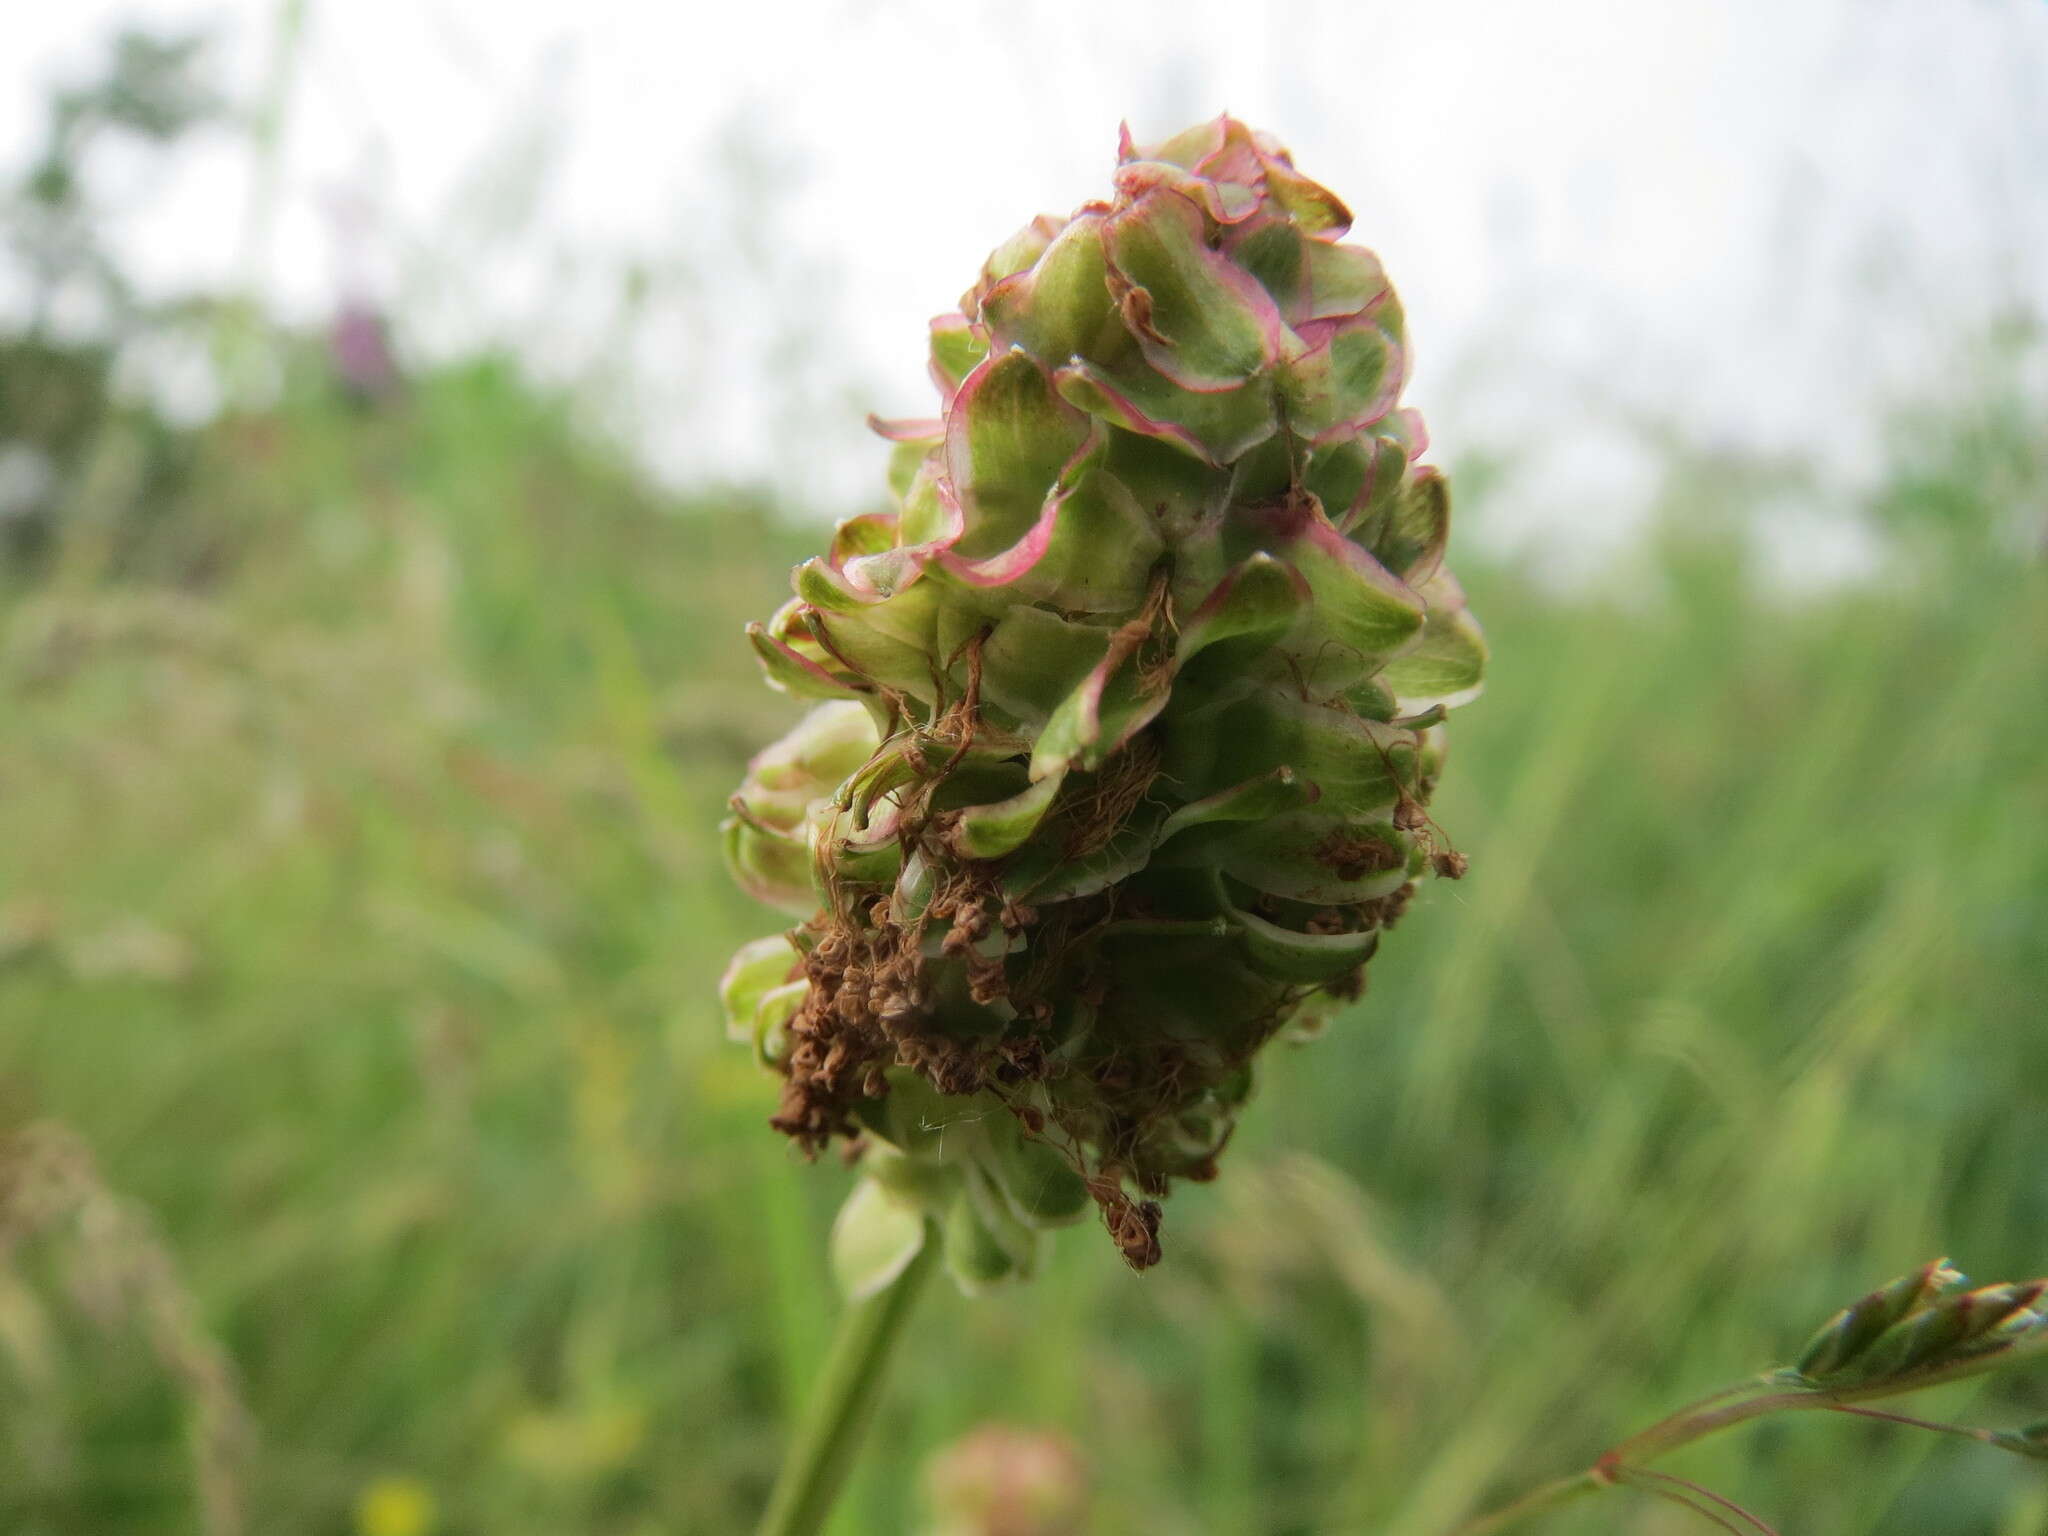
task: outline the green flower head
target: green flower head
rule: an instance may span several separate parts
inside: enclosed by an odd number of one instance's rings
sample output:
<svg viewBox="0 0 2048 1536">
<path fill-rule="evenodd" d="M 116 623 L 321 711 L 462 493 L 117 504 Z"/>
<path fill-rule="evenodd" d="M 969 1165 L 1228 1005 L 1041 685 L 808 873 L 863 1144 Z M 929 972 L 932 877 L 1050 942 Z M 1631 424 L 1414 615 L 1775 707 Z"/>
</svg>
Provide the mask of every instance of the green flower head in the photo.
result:
<svg viewBox="0 0 2048 1536">
<path fill-rule="evenodd" d="M 1176 1178 L 1212 1178 L 1267 1041 L 1309 1031 L 1363 988 L 1364 968 L 1422 876 L 1464 871 L 1425 810 L 1442 763 L 1442 718 L 1478 693 L 1486 647 L 1444 558 L 1449 502 L 1418 416 L 1398 403 L 1408 361 L 1402 310 L 1375 256 L 1343 240 L 1351 214 L 1267 136 L 1225 116 L 1142 151 L 1124 135 L 1110 198 L 1033 222 L 995 250 L 960 305 L 930 328 L 937 417 L 876 425 L 894 443 L 893 510 L 854 518 L 794 574 L 795 597 L 749 633 L 771 686 L 819 703 L 751 767 L 726 826 L 726 855 L 743 888 L 798 919 L 794 929 L 741 951 L 724 988 L 733 1026 L 783 1079 L 775 1126 L 811 1151 L 838 1137 L 860 1146 L 871 1177 L 841 1222 L 841 1266 L 856 1291 L 939 1231 L 956 1274 L 971 1285 L 1030 1270 L 1043 1228 L 1098 1209 L 1125 1258 L 1140 1269 L 1158 1260 L 1159 1200 Z"/>
</svg>

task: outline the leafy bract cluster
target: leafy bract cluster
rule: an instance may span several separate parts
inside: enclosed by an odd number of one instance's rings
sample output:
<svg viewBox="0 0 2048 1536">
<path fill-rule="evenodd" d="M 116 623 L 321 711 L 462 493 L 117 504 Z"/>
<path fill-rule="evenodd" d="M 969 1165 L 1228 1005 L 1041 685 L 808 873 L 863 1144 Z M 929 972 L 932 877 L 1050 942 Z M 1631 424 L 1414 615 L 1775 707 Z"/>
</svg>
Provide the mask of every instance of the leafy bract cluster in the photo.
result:
<svg viewBox="0 0 2048 1536">
<path fill-rule="evenodd" d="M 1873 1291 L 1836 1315 L 1809 1340 L 1796 1364 L 1773 1377 L 1775 1383 L 1814 1390 L 1841 1402 L 1888 1396 L 1980 1373 L 2004 1363 L 2007 1357 L 2037 1351 L 2048 1339 L 2048 1279 L 1965 1288 L 1965 1278 L 1943 1261 L 1936 1261 Z"/>
<path fill-rule="evenodd" d="M 750 768 L 726 828 L 728 860 L 742 886 L 800 921 L 741 952 L 726 980 L 729 1016 L 784 1081 L 776 1125 L 810 1151 L 839 1136 L 863 1147 L 874 1178 L 841 1228 L 860 1275 L 883 1275 L 937 1224 L 956 1272 L 971 1285 L 1030 1268 L 1040 1229 L 1096 1207 L 1134 1266 L 1157 1260 L 1158 1199 L 1172 1179 L 1212 1177 L 1264 1043 L 1360 993 L 1364 966 L 1424 872 L 1463 873 L 1425 812 L 1441 761 L 1439 721 L 1478 691 L 1485 645 L 1443 558 L 1449 502 L 1416 414 L 1397 405 L 1407 363 L 1402 311 L 1375 256 L 1342 240 L 1351 215 L 1269 138 L 1226 116 L 1141 151 L 1124 135 L 1111 199 L 1034 221 L 995 250 L 959 307 L 930 328 L 938 417 L 876 425 L 894 444 L 894 510 L 855 518 L 794 575 L 795 597 L 750 636 L 771 684 L 818 706 Z"/>
</svg>

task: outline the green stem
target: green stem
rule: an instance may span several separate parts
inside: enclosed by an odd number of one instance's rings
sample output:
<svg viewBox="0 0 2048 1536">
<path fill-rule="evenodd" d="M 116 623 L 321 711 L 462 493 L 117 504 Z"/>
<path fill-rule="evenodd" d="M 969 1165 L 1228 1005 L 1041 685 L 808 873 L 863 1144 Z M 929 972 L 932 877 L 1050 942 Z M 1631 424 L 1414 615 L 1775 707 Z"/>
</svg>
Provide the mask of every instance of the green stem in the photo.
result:
<svg viewBox="0 0 2048 1536">
<path fill-rule="evenodd" d="M 1603 1459 L 1611 1464 L 1639 1466 L 1715 1432 L 1772 1412 L 1829 1407 L 1833 1401 L 1808 1391 L 1771 1391 L 1768 1381 L 1760 1381 L 1721 1393 L 1681 1410 L 1612 1448 Z M 1753 1388 L 1753 1394 L 1729 1402 L 1746 1388 Z"/>
<path fill-rule="evenodd" d="M 1556 1508 L 1590 1494 L 1602 1491 L 1610 1484 L 1607 1478 L 1590 1469 L 1542 1486 L 1505 1507 L 1458 1527 L 1452 1536 L 1490 1536 L 1509 1529 L 1527 1518 Z"/>
<path fill-rule="evenodd" d="M 1983 1428 L 1959 1425 L 1891 1412 L 1838 1403 L 1832 1405 L 1832 1411 L 1969 1439 L 1983 1444 L 1996 1445 L 2000 1442 L 1996 1433 Z"/>
<path fill-rule="evenodd" d="M 1772 1390 L 1776 1381 L 1769 1376 L 1738 1384 L 1693 1403 L 1612 1448 L 1587 1470 L 1543 1486 L 1512 1504 L 1454 1529 L 1450 1536 L 1490 1536 L 1519 1524 L 1524 1518 L 1628 1480 L 1628 1473 L 1644 1470 L 1648 1463 L 1708 1435 L 1772 1412 L 1831 1409 L 1874 1417 L 1900 1418 L 1845 1406 L 1837 1396 L 1797 1390 Z M 1925 1425 L 1967 1435 L 1972 1432 L 1958 1427 Z"/>
<path fill-rule="evenodd" d="M 928 1223 L 925 1244 L 900 1275 L 881 1291 L 851 1306 L 842 1319 L 800 1432 L 790 1445 L 756 1536 L 814 1536 L 822 1530 L 867 1428 L 896 1341 L 929 1272 L 935 1266 L 940 1242 Z"/>
<path fill-rule="evenodd" d="M 1714 1494 L 1666 1474 L 1647 1471 L 1648 1463 L 1716 1432 L 1779 1411 L 1832 1411 L 1939 1432 L 1994 1445 L 2002 1443 L 1995 1432 L 1857 1406 L 1859 1400 L 1888 1397 L 1945 1383 L 1982 1370 L 1982 1358 L 1964 1356 L 1929 1368 L 1848 1387 L 1825 1389 L 1804 1382 L 1792 1372 L 1773 1372 L 1736 1384 L 1697 1401 L 1611 1448 L 1584 1472 L 1545 1485 L 1508 1506 L 1456 1527 L 1449 1536 L 1490 1536 L 1571 1499 L 1621 1483 L 1639 1483 L 1640 1477 L 1679 1483 L 1708 1500 L 1727 1507 L 1763 1531 L 1771 1530 L 1760 1519 Z"/>
</svg>

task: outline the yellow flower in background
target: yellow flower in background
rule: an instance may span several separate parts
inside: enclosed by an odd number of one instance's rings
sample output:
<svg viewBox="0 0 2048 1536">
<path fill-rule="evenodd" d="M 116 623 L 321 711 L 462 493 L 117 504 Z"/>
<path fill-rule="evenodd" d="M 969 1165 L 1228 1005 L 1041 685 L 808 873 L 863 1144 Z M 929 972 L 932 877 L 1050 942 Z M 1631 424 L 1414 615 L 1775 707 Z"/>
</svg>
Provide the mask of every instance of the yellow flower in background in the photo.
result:
<svg viewBox="0 0 2048 1536">
<path fill-rule="evenodd" d="M 434 1496 L 426 1484 L 414 1477 L 389 1476 L 376 1479 L 366 1485 L 358 1499 L 356 1509 L 356 1528 L 360 1536 L 427 1536 L 436 1528 L 438 1511 Z"/>
<path fill-rule="evenodd" d="M 647 1412 L 635 1403 L 599 1403 L 557 1411 L 533 1409 L 521 1413 L 507 1426 L 505 1446 L 513 1460 L 524 1470 L 554 1480 L 573 1483 L 609 1476 L 628 1466 L 646 1441 Z"/>
</svg>

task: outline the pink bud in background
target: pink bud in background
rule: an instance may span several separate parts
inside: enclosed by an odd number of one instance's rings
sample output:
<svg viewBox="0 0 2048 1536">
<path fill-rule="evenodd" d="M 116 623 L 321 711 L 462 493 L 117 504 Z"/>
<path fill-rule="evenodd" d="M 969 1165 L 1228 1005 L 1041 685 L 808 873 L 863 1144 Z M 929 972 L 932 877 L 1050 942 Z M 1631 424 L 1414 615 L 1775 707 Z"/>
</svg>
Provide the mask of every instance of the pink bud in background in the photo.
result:
<svg viewBox="0 0 2048 1536">
<path fill-rule="evenodd" d="M 1088 1503 L 1086 1467 L 1071 1440 L 1058 1432 L 997 1423 L 983 1425 L 933 1456 L 925 1476 L 934 1517 L 933 1536 L 1076 1536 L 1083 1530 Z"/>
</svg>

